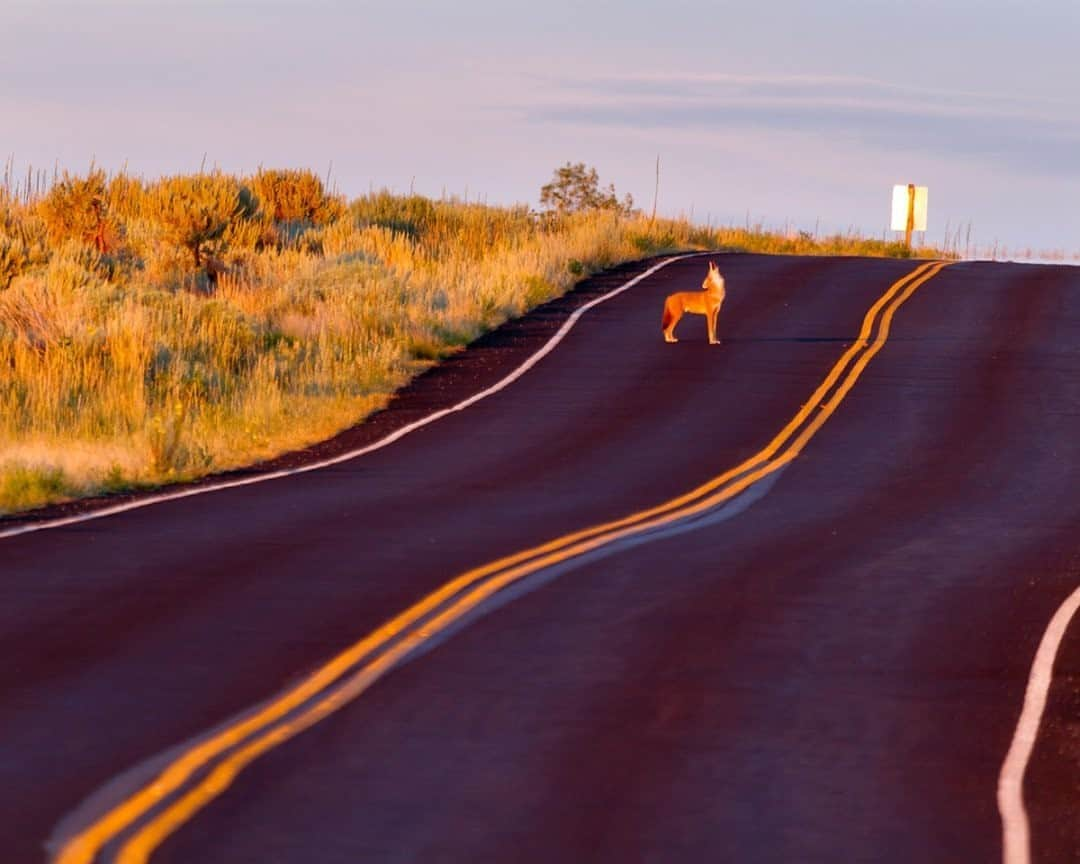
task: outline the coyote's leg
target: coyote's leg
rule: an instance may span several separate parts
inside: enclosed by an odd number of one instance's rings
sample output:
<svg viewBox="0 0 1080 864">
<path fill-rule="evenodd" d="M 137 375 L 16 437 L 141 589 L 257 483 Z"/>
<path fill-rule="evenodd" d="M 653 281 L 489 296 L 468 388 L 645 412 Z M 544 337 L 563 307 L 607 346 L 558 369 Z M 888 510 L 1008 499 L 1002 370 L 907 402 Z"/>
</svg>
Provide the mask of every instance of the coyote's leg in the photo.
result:
<svg viewBox="0 0 1080 864">
<path fill-rule="evenodd" d="M 665 303 L 662 319 L 662 327 L 664 338 L 666 342 L 673 343 L 678 341 L 674 334 L 674 330 L 681 316 L 681 310 L 676 309 L 670 298 Z"/>
<path fill-rule="evenodd" d="M 720 310 L 720 303 L 708 311 L 708 336 L 710 344 L 720 344 L 720 340 L 716 336 L 716 331 L 718 315 Z"/>
</svg>

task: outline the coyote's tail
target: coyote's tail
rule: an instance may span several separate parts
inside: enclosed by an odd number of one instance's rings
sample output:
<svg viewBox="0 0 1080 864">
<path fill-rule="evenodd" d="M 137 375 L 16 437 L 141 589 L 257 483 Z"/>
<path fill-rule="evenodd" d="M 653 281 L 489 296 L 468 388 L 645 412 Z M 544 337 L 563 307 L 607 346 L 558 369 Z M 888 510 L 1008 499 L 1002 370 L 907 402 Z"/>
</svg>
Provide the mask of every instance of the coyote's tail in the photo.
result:
<svg viewBox="0 0 1080 864">
<path fill-rule="evenodd" d="M 672 323 L 674 319 L 673 313 L 670 307 L 670 303 L 665 303 L 662 316 L 662 330 L 666 331 Z"/>
</svg>

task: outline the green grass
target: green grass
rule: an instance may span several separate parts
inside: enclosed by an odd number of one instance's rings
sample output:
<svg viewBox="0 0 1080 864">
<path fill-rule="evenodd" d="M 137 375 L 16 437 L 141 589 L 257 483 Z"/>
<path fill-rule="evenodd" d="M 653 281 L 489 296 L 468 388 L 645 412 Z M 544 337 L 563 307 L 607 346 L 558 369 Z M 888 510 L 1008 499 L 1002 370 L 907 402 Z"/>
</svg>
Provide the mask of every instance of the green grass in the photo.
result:
<svg viewBox="0 0 1080 864">
<path fill-rule="evenodd" d="M 7 466 L 0 466 L 0 498 L 10 510 L 31 509 L 72 493 L 72 487 L 61 469 L 50 467 L 34 467 L 22 464 L 14 464 Z"/>
</svg>

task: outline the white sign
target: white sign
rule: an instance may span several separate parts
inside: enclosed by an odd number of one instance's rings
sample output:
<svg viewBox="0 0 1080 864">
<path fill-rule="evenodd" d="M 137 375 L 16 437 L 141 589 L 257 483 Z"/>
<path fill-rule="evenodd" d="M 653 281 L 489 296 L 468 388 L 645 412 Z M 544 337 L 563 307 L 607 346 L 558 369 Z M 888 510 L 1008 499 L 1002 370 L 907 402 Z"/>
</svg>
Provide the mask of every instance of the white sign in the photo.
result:
<svg viewBox="0 0 1080 864">
<path fill-rule="evenodd" d="M 893 190 L 892 200 L 891 231 L 906 231 L 909 200 L 909 187 L 905 185 L 894 185 Z M 916 185 L 914 199 L 914 218 L 913 231 L 925 231 L 927 223 L 927 209 L 928 187 Z"/>
</svg>

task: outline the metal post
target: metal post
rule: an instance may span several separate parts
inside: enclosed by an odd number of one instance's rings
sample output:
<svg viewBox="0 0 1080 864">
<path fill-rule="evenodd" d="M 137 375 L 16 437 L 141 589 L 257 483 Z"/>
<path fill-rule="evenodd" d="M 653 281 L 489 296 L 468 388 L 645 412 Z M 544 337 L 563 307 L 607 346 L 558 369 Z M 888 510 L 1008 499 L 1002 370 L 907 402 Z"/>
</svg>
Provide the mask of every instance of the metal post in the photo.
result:
<svg viewBox="0 0 1080 864">
<path fill-rule="evenodd" d="M 914 209 L 916 189 L 915 184 L 908 184 L 908 197 L 907 214 L 905 236 L 905 247 L 910 250 L 911 246 L 911 239 L 914 226 Z"/>
</svg>

